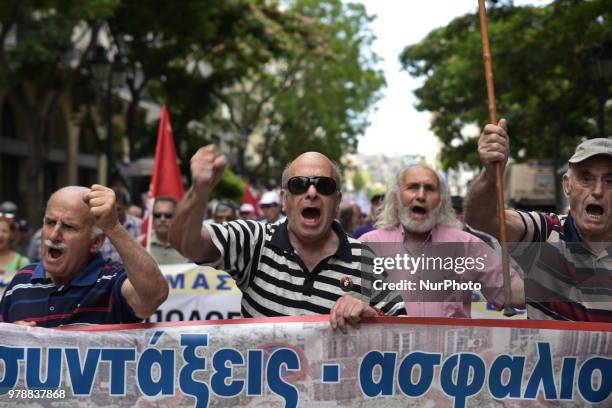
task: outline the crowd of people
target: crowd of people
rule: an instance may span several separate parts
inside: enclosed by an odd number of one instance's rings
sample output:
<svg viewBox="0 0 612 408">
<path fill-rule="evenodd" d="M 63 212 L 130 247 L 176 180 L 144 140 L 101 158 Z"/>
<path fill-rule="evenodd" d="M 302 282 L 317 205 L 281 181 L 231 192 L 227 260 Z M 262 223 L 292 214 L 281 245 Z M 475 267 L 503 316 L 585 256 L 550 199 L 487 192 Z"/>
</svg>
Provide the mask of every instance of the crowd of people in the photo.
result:
<svg viewBox="0 0 612 408">
<path fill-rule="evenodd" d="M 469 290 L 435 302 L 414 291 L 389 284 L 403 281 L 406 271 L 396 268 L 374 272 L 376 257 L 433 257 L 438 244 L 453 243 L 453 259 L 487 259 L 486 266 L 461 272 L 460 280 L 478 283 L 485 298 L 499 309 L 506 305 L 528 308 L 528 318 L 612 322 L 612 215 L 612 140 L 590 139 L 577 146 L 563 178 L 563 189 L 570 202 L 569 214 L 561 215 L 505 209 L 509 242 L 554 244 L 550 250 L 538 245 L 513 246 L 509 271 L 510 297 L 504 295 L 495 194 L 495 165 L 508 161 L 509 139 L 505 120 L 485 126 L 477 146 L 483 170 L 470 187 L 465 208 L 461 197 L 451 197 L 443 176 L 424 163 L 402 167 L 385 193 L 371 196 L 369 215 L 354 203 L 342 207 L 342 177 L 338 166 L 321 153 L 305 152 L 287 165 L 280 181 L 280 192 L 267 190 L 258 203 L 263 214 L 259 219 L 253 204 L 238 205 L 230 200 L 210 200 L 228 160 L 212 145 L 200 148 L 191 160 L 191 186 L 180 202 L 169 196 L 158 197 L 152 206 L 150 240 L 142 235 L 142 209 L 130 205 L 126 190 L 95 185 L 90 188 L 72 186 L 59 189 L 48 200 L 41 229 L 33 234 L 27 246 L 27 223 L 20 222 L 18 207 L 8 201 L 0 205 L 0 289 L 4 289 L 0 310 L 0 322 L 49 327 L 64 325 L 138 322 L 153 313 L 168 297 L 168 285 L 159 268 L 159 264 L 194 262 L 222 269 L 232 277 L 242 293 L 241 310 L 243 317 L 329 314 L 331 326 L 345 332 L 364 318 L 378 316 L 471 317 Z M 429 270 L 422 267 L 409 273 L 421 279 L 431 278 Z M 527 280 L 537 293 L 525 289 Z"/>
</svg>

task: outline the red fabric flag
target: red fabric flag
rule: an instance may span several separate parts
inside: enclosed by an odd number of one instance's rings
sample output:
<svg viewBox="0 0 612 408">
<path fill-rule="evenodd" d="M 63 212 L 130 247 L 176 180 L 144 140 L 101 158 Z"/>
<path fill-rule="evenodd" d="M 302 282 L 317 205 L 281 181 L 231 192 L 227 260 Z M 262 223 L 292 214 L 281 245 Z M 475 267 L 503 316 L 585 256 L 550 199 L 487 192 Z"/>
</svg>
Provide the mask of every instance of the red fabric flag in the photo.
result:
<svg viewBox="0 0 612 408">
<path fill-rule="evenodd" d="M 147 210 L 147 215 L 143 223 L 143 231 L 145 238 L 143 245 L 148 246 L 152 219 L 151 215 L 153 202 L 157 197 L 164 196 L 170 196 L 180 201 L 182 199 L 184 192 L 181 173 L 178 163 L 172 128 L 168 111 L 164 104 L 161 111 L 155 157 L 153 171 L 148 195 Z"/>
<path fill-rule="evenodd" d="M 247 203 L 252 205 L 255 209 L 255 216 L 258 218 L 262 216 L 263 214 L 259 206 L 260 195 L 251 187 L 249 182 L 247 180 L 246 185 L 244 190 L 241 204 Z"/>
</svg>

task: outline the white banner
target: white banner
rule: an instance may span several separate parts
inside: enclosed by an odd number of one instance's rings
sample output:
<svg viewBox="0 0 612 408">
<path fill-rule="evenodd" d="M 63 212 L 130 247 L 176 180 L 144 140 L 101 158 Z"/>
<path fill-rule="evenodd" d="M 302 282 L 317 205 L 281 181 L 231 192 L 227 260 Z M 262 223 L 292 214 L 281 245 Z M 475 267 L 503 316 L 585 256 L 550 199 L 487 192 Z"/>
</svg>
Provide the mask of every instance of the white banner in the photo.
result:
<svg viewBox="0 0 612 408">
<path fill-rule="evenodd" d="M 332 330 L 326 315 L 291 318 L 243 319 L 220 324 L 211 322 L 114 325 L 59 330 L 0 324 L 0 406 L 97 407 L 189 407 L 338 407 L 457 407 L 612 406 L 612 329 L 609 324 L 428 318 L 372 318 L 346 335 Z"/>
<path fill-rule="evenodd" d="M 234 281 L 226 272 L 209 267 L 192 264 L 177 264 L 173 265 L 160 265 L 160 269 L 168 282 L 170 289 L 168 299 L 160 307 L 147 321 L 152 322 L 188 321 L 232 319 L 240 317 L 240 310 L 241 294 Z"/>
</svg>

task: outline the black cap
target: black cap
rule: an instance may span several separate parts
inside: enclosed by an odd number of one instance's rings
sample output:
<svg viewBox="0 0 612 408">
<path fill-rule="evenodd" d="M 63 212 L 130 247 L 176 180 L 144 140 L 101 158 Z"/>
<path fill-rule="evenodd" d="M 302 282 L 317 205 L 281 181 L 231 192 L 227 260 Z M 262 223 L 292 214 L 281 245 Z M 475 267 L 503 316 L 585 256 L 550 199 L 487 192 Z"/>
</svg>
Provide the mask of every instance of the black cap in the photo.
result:
<svg viewBox="0 0 612 408">
<path fill-rule="evenodd" d="M 370 201 L 372 205 L 377 205 L 384 201 L 385 194 L 376 194 L 372 196 Z"/>
<path fill-rule="evenodd" d="M 458 195 L 455 195 L 451 196 L 451 202 L 453 209 L 458 210 L 463 210 L 463 197 Z"/>
</svg>

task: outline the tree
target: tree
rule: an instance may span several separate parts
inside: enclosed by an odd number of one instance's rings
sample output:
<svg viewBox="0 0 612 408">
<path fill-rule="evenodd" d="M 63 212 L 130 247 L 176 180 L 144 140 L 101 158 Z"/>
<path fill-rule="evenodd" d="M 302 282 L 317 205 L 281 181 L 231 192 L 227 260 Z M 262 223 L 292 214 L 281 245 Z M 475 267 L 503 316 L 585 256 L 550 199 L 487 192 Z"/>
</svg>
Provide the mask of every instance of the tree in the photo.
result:
<svg viewBox="0 0 612 408">
<path fill-rule="evenodd" d="M 49 129 L 58 110 L 58 99 L 66 94 L 73 98 L 74 110 L 82 113 L 82 126 L 95 134 L 103 109 L 96 99 L 90 70 L 94 50 L 103 44 L 112 60 L 124 64 L 128 71 L 127 87 L 131 96 L 126 114 L 125 134 L 118 134 L 124 129 L 115 129 L 116 142 L 113 153 L 118 153 L 122 136 L 127 136 L 130 160 L 152 154 L 154 149 L 155 125 L 147 124 L 139 106 L 142 100 L 170 104 L 177 141 L 183 164 L 188 165 L 190 155 L 206 141 L 206 133 L 191 124 L 205 121 L 214 113 L 219 100 L 213 96 L 222 89 L 231 86 L 250 69 L 254 69 L 283 53 L 291 41 L 287 33 L 302 35 L 301 20 L 264 0 L 236 0 L 214 3 L 191 0 L 176 2 L 113 0 L 66 1 L 62 0 L 0 1 L 0 38 L 2 42 L 0 53 L 0 87 L 10 89 L 30 121 L 32 132 L 26 132 L 30 154 L 27 160 L 27 174 L 32 183 L 27 196 L 28 218 L 36 221 L 45 196 L 43 177 L 51 141 Z M 270 33 L 267 23 L 272 20 L 288 32 Z M 18 40 L 12 49 L 5 40 L 16 28 Z M 85 47 L 75 44 L 80 39 L 87 39 Z"/>
<path fill-rule="evenodd" d="M 81 33 L 95 33 L 99 28 L 99 19 L 110 15 L 119 0 L 86 0 L 82 1 L 64 0 L 48 0 L 44 1 L 24 0 L 12 0 L 0 2 L 0 87 L 9 89 L 19 107 L 27 116 L 31 131 L 26 133 L 29 154 L 26 160 L 26 174 L 31 183 L 27 190 L 27 215 L 30 220 L 40 220 L 39 212 L 42 207 L 44 194 L 44 172 L 47 162 L 51 143 L 49 130 L 53 119 L 58 113 L 58 101 L 62 95 L 82 85 L 80 71 L 90 50 L 94 44 L 90 40 L 83 53 L 75 53 L 72 37 L 77 27 L 81 27 Z M 6 41 L 8 34 L 16 31 L 18 40 L 13 46 Z"/>
<path fill-rule="evenodd" d="M 569 0 L 558 0 L 546 7 L 515 7 L 509 1 L 488 10 L 490 36 L 499 116 L 509 119 L 511 139 L 511 155 L 519 161 L 529 157 L 553 159 L 557 166 L 567 159 L 580 138 L 595 136 L 594 116 L 596 111 L 594 84 L 589 75 L 589 66 L 593 64 L 592 52 L 593 48 L 612 38 L 612 10 L 606 0 L 583 2 Z M 478 15 L 470 14 L 455 19 L 447 26 L 434 30 L 420 43 L 407 47 L 400 56 L 403 66 L 412 76 L 425 77 L 425 84 L 414 92 L 418 99 L 417 109 L 434 112 L 431 129 L 443 143 L 442 162 L 444 168 L 456 167 L 461 163 L 478 166 L 476 140 L 466 135 L 466 124 L 476 124 L 479 128 L 488 121 L 488 117 Z"/>
<path fill-rule="evenodd" d="M 127 114 L 127 135 L 130 142 L 130 156 L 134 158 L 151 153 L 151 142 L 137 133 L 148 133 L 142 121 L 136 121 L 136 108 L 144 92 L 150 98 L 166 102 L 171 112 L 177 145 L 186 147 L 178 150 L 184 164 L 199 146 L 214 139 L 210 127 L 222 130 L 214 116 L 224 89 L 241 86 L 250 72 L 258 72 L 271 60 L 288 54 L 294 43 L 303 41 L 308 34 L 307 23 L 301 16 L 280 10 L 277 5 L 262 1 L 239 0 L 209 4 L 192 0 L 183 2 L 163 4 L 156 1 L 124 1 L 109 21 L 110 32 L 133 73 L 128 83 L 132 98 Z M 230 142 L 235 146 L 242 146 L 240 135 L 245 132 L 240 127 Z M 136 73 L 140 74 L 139 80 L 135 81 Z"/>
<path fill-rule="evenodd" d="M 311 0 L 296 0 L 283 2 L 303 30 L 293 41 L 287 52 L 269 62 L 264 69 L 249 70 L 249 75 L 240 82 L 238 86 L 218 95 L 231 115 L 224 127 L 239 134 L 235 148 L 239 153 L 237 170 L 258 177 L 269 186 L 277 184 L 284 165 L 304 151 L 317 150 L 338 161 L 343 154 L 357 150 L 357 137 L 363 133 L 368 124 L 367 115 L 377 99 L 384 80 L 382 73 L 374 68 L 378 57 L 369 50 L 373 37 L 367 26 L 372 19 L 361 5 L 347 4 L 338 0 L 315 1 Z M 252 142 L 254 135 L 261 137 L 254 150 L 258 153 L 250 164 L 246 163 L 243 153 L 247 145 Z M 284 29 L 288 34 L 297 31 Z M 279 30 L 272 23 L 271 30 Z"/>
</svg>

